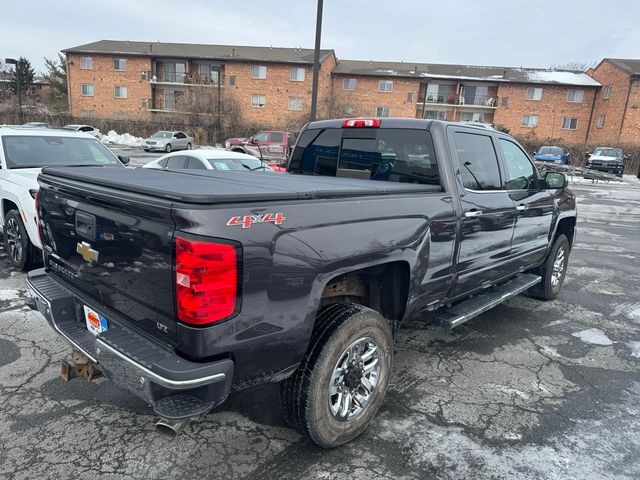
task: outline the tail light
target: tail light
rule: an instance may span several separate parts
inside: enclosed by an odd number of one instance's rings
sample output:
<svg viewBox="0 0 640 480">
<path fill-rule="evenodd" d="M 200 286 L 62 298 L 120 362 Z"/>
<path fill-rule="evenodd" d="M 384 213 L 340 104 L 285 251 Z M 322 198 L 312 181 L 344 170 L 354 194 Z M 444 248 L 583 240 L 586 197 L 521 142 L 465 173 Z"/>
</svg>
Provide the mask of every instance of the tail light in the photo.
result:
<svg viewBox="0 0 640 480">
<path fill-rule="evenodd" d="M 380 118 L 355 118 L 351 119 L 344 120 L 342 124 L 342 128 L 356 128 L 369 127 L 376 128 L 380 127 Z"/>
<path fill-rule="evenodd" d="M 186 324 L 198 326 L 204 326 L 231 316 L 236 310 L 236 306 L 238 290 L 238 259 L 237 248 L 233 245 L 200 241 L 176 237 L 175 247 L 177 316 L 180 321 Z"/>
<path fill-rule="evenodd" d="M 37 190 L 34 197 L 35 199 L 35 220 L 37 227 L 38 234 L 42 249 L 44 247 L 44 237 L 41 223 L 39 206 L 40 204 L 40 195 Z"/>
</svg>

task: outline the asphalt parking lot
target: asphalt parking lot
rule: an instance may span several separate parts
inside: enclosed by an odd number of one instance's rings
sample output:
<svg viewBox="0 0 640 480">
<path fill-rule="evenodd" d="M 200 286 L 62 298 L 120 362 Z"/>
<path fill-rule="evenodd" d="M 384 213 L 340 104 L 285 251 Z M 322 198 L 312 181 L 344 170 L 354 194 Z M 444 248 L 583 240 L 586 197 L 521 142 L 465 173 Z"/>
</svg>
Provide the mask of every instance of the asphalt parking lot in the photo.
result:
<svg viewBox="0 0 640 480">
<path fill-rule="evenodd" d="M 331 451 L 319 450 L 285 425 L 279 410 L 277 385 L 265 385 L 231 395 L 225 404 L 189 426 L 175 439 L 153 432 L 153 412 L 143 402 L 101 379 L 89 384 L 76 380 L 66 384 L 59 378 L 59 361 L 72 350 L 52 331 L 40 315 L 24 307 L 25 276 L 10 269 L 4 250 L 0 249 L 0 477 L 21 479 L 44 478 L 167 478 L 267 478 L 466 479 L 638 479 L 640 473 L 640 184 L 581 183 L 572 187 L 579 197 L 579 230 L 563 290 L 554 302 L 541 302 L 521 295 L 449 333 L 415 320 L 403 327 L 397 339 L 394 373 L 390 392 L 377 418 L 365 434 L 347 446 Z"/>
</svg>

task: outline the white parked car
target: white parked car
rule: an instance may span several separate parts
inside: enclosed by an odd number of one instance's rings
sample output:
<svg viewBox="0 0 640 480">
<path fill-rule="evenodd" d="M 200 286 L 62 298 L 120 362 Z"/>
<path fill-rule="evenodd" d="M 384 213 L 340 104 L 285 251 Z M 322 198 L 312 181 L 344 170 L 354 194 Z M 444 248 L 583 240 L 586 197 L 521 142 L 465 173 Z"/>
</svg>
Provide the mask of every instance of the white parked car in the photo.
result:
<svg viewBox="0 0 640 480">
<path fill-rule="evenodd" d="M 63 127 L 65 129 L 72 130 L 89 134 L 100 140 L 102 139 L 102 134 L 99 129 L 89 125 L 70 124 Z"/>
<path fill-rule="evenodd" d="M 144 165 L 143 168 L 166 169 L 190 169 L 228 171 L 248 171 L 273 172 L 275 171 L 264 162 L 251 155 L 219 149 L 199 149 L 186 152 L 175 152 L 167 154 L 161 157 Z"/>
<path fill-rule="evenodd" d="M 194 138 L 181 131 L 158 131 L 150 137 L 143 140 L 142 143 L 142 148 L 146 151 L 164 151 L 168 153 L 177 150 L 191 150 L 195 144 Z"/>
<path fill-rule="evenodd" d="M 43 166 L 99 166 L 124 168 L 124 164 L 128 163 L 128 157 L 118 157 L 93 136 L 87 134 L 67 131 L 62 129 L 4 126 L 0 128 L 0 223 L 3 228 L 3 241 L 9 259 L 13 266 L 19 269 L 26 269 L 40 261 L 41 254 L 35 207 L 35 200 L 38 189 L 37 177 Z"/>
</svg>

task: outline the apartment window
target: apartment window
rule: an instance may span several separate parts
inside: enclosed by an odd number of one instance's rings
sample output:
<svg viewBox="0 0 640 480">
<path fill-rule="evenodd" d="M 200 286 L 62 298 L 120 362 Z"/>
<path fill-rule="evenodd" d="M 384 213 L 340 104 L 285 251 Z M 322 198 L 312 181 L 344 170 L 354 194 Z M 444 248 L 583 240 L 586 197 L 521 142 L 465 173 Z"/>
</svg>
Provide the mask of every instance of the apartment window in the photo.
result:
<svg viewBox="0 0 640 480">
<path fill-rule="evenodd" d="M 427 85 L 426 98 L 426 102 L 431 103 L 443 103 L 447 102 L 449 98 L 450 86 L 447 84 L 438 84 L 430 83 Z"/>
<path fill-rule="evenodd" d="M 305 68 L 301 67 L 291 67 L 290 70 L 290 80 L 293 81 L 304 81 L 305 79 Z"/>
<path fill-rule="evenodd" d="M 502 97 L 501 102 L 501 106 L 506 108 L 507 106 L 508 108 L 509 98 L 508 96 L 504 96 L 506 97 Z"/>
<path fill-rule="evenodd" d="M 380 80 L 379 83 L 378 91 L 383 92 L 392 92 L 393 90 L 393 81 L 389 80 Z"/>
<path fill-rule="evenodd" d="M 536 115 L 524 115 L 522 121 L 522 126 L 524 127 L 533 128 L 537 126 L 538 120 L 538 116 Z"/>
<path fill-rule="evenodd" d="M 81 92 L 82 96 L 94 96 L 94 85 L 92 84 L 81 84 Z"/>
<path fill-rule="evenodd" d="M 113 61 L 113 69 L 117 71 L 125 71 L 127 67 L 127 60 L 122 58 L 114 58 Z"/>
<path fill-rule="evenodd" d="M 408 92 L 407 95 L 407 102 L 413 102 L 414 98 L 414 92 Z"/>
<path fill-rule="evenodd" d="M 357 84 L 357 79 L 353 78 L 345 78 L 343 81 L 343 89 L 353 91 L 351 90 L 356 90 Z"/>
<path fill-rule="evenodd" d="M 115 98 L 126 99 L 127 97 L 127 87 L 125 86 L 115 86 L 114 89 L 114 94 Z"/>
<path fill-rule="evenodd" d="M 446 120 L 446 111 L 434 110 L 426 110 L 424 116 L 425 119 L 429 119 Z"/>
<path fill-rule="evenodd" d="M 228 82 L 230 86 L 232 86 L 236 85 L 236 76 L 234 75 L 228 77 Z"/>
<path fill-rule="evenodd" d="M 390 116 L 390 110 L 388 106 L 382 106 L 376 108 L 376 117 L 385 117 L 385 118 Z"/>
<path fill-rule="evenodd" d="M 257 108 L 264 108 L 264 107 L 266 103 L 266 96 L 264 95 L 257 95 L 257 94 L 251 96 L 251 106 Z"/>
<path fill-rule="evenodd" d="M 606 85 L 603 90 L 603 99 L 607 99 L 611 97 L 612 91 L 612 85 Z"/>
<path fill-rule="evenodd" d="M 461 121 L 472 122 L 479 122 L 483 123 L 484 121 L 484 113 L 468 112 L 462 112 L 460 118 Z"/>
<path fill-rule="evenodd" d="M 569 90 L 567 94 L 567 102 L 576 103 L 582 103 L 584 96 L 584 90 Z"/>
<path fill-rule="evenodd" d="M 81 57 L 80 60 L 80 69 L 92 69 L 92 57 Z"/>
<path fill-rule="evenodd" d="M 527 89 L 526 98 L 528 100 L 533 100 L 538 101 L 542 99 L 543 92 L 543 88 L 534 87 L 530 87 Z"/>
<path fill-rule="evenodd" d="M 597 121 L 597 128 L 602 128 L 605 126 L 606 116 L 605 114 L 600 114 Z"/>
<path fill-rule="evenodd" d="M 565 117 L 563 119 L 562 125 L 561 129 L 576 130 L 577 128 L 577 118 Z"/>
<path fill-rule="evenodd" d="M 267 73 L 267 67 L 263 65 L 253 65 L 252 68 L 252 78 L 257 79 L 266 79 Z"/>
<path fill-rule="evenodd" d="M 302 111 L 304 108 L 304 99 L 300 97 L 289 97 L 288 100 L 288 109 L 291 110 L 298 111 Z"/>
</svg>

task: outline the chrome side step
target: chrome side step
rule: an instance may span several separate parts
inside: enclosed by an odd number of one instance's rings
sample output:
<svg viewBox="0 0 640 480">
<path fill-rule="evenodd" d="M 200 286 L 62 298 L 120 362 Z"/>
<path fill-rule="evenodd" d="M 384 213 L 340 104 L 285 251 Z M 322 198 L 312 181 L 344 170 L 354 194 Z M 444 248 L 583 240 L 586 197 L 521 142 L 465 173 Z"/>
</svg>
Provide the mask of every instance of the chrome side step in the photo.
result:
<svg viewBox="0 0 640 480">
<path fill-rule="evenodd" d="M 481 314 L 503 302 L 508 299 L 520 294 L 541 281 L 541 277 L 531 274 L 521 274 L 508 281 L 485 291 L 470 298 L 445 310 L 440 311 L 435 314 L 434 321 L 436 324 L 448 329 L 452 329 Z"/>
</svg>

